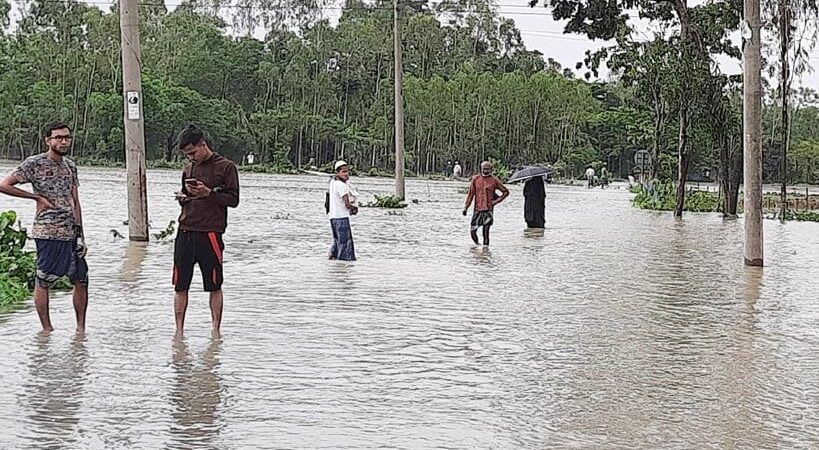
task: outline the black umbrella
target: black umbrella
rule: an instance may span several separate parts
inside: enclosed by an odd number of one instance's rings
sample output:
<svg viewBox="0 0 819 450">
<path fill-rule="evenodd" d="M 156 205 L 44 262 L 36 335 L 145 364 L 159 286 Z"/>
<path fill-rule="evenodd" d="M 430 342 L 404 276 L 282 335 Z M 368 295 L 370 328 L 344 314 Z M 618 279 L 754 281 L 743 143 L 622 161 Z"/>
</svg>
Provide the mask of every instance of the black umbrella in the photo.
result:
<svg viewBox="0 0 819 450">
<path fill-rule="evenodd" d="M 509 178 L 508 182 L 512 183 L 529 179 L 535 177 L 548 175 L 554 172 L 553 168 L 547 167 L 531 166 L 533 167 L 526 167 L 517 171 Z"/>
</svg>

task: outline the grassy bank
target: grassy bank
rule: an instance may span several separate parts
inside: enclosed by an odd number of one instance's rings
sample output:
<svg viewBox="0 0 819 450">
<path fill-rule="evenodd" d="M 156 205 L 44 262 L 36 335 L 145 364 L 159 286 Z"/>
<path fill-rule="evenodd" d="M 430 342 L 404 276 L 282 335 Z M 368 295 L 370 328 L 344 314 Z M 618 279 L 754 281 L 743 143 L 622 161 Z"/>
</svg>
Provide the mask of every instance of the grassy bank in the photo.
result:
<svg viewBox="0 0 819 450">
<path fill-rule="evenodd" d="M 296 175 L 314 172 L 326 173 L 329 177 L 333 172 L 333 162 L 320 167 L 307 167 L 299 169 L 289 163 L 279 164 L 249 164 L 237 165 L 238 171 L 248 173 L 260 173 L 275 174 Z M 92 157 L 74 157 L 73 160 L 80 166 L 102 168 L 116 168 L 125 169 L 125 161 L 114 160 Z M 179 160 L 170 161 L 162 160 L 146 160 L 146 169 L 158 169 L 181 170 L 187 165 L 187 160 Z M 350 172 L 353 177 L 394 178 L 394 174 L 379 168 L 373 167 L 367 169 L 357 168 L 353 166 Z M 426 180 L 447 181 L 469 181 L 470 176 L 453 179 L 436 172 L 431 172 L 420 175 L 408 169 L 404 172 L 406 177 Z M 11 165 L 19 164 L 19 160 L 0 160 Z"/>
<path fill-rule="evenodd" d="M 333 163 L 329 163 L 323 166 L 299 169 L 289 163 L 277 164 L 267 163 L 263 164 L 249 164 L 237 165 L 239 172 L 251 173 L 284 174 L 293 175 L 304 174 L 307 170 L 325 173 L 329 175 L 333 174 Z M 121 161 L 97 158 L 81 157 L 73 159 L 79 166 L 114 168 L 125 168 L 125 162 Z M 184 160 L 167 161 L 163 160 L 146 160 L 146 169 L 168 169 L 181 170 L 187 165 L 188 161 Z M 352 166 L 351 171 L 351 176 L 393 178 L 392 173 L 373 167 L 366 170 L 359 170 Z M 432 173 L 420 178 L 436 179 L 446 179 L 439 174 Z M 413 178 L 417 175 L 408 169 L 405 176 Z"/>
</svg>

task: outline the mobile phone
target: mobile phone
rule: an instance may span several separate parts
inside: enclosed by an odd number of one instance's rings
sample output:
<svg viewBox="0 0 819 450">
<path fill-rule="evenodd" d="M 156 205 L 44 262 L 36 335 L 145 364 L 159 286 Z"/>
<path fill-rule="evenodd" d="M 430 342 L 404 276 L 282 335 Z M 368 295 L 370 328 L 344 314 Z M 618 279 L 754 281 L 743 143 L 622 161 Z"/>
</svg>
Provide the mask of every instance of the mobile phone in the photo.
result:
<svg viewBox="0 0 819 450">
<path fill-rule="evenodd" d="M 186 185 L 193 186 L 194 186 L 198 184 L 198 180 L 194 178 L 189 178 L 184 180 Z"/>
</svg>

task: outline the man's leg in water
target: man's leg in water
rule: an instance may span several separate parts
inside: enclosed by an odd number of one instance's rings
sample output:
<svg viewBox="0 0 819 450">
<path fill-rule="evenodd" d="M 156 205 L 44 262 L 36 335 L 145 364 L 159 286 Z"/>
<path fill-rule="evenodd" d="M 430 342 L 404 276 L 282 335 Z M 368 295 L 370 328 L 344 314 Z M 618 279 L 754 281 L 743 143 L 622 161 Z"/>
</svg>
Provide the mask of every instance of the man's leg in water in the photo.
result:
<svg viewBox="0 0 819 450">
<path fill-rule="evenodd" d="M 473 212 L 473 214 L 472 218 L 470 222 L 470 234 L 473 241 L 475 245 L 479 245 L 479 242 L 477 232 L 478 217 L 477 212 Z"/>
<path fill-rule="evenodd" d="M 212 330 L 215 336 L 220 334 L 220 327 L 222 318 L 223 302 L 223 298 L 222 291 L 218 290 L 210 293 L 210 303 L 212 319 Z"/>
<path fill-rule="evenodd" d="M 490 243 L 489 237 L 490 229 L 491 225 L 484 225 L 482 231 L 484 244 L 485 246 L 489 246 L 489 241 Z"/>
<path fill-rule="evenodd" d="M 188 291 L 176 291 L 175 294 L 175 301 L 174 305 L 176 324 L 176 333 L 179 337 L 183 334 L 185 317 L 186 311 L 188 304 Z"/>
<path fill-rule="evenodd" d="M 73 296 L 73 302 L 77 324 L 77 331 L 81 332 L 85 330 L 85 321 L 88 298 L 88 285 L 85 283 L 78 283 L 74 285 Z"/>
<path fill-rule="evenodd" d="M 49 312 L 49 289 L 41 286 L 35 286 L 34 293 L 34 303 L 44 332 L 48 333 L 54 330 L 53 329 L 50 319 Z"/>
</svg>

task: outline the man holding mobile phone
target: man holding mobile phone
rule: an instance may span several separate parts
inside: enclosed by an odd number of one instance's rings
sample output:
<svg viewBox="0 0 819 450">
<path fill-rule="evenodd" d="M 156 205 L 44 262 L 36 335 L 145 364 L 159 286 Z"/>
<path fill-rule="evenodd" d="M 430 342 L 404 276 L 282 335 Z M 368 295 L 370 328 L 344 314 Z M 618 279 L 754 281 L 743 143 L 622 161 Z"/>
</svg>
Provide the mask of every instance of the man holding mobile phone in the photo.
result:
<svg viewBox="0 0 819 450">
<path fill-rule="evenodd" d="M 177 335 L 182 335 L 188 300 L 188 293 L 194 272 L 194 266 L 198 264 L 202 275 L 204 290 L 209 292 L 213 332 L 219 335 L 223 308 L 222 284 L 223 280 L 223 257 L 224 245 L 222 237 L 227 225 L 227 207 L 237 207 L 239 200 L 239 186 L 238 173 L 235 164 L 212 150 L 204 131 L 191 124 L 186 127 L 178 134 L 178 148 L 191 161 L 182 172 L 182 189 L 175 194 L 182 208 L 179 220 L 179 229 L 175 242 L 173 278 L 175 297 L 174 303 Z"/>
</svg>

